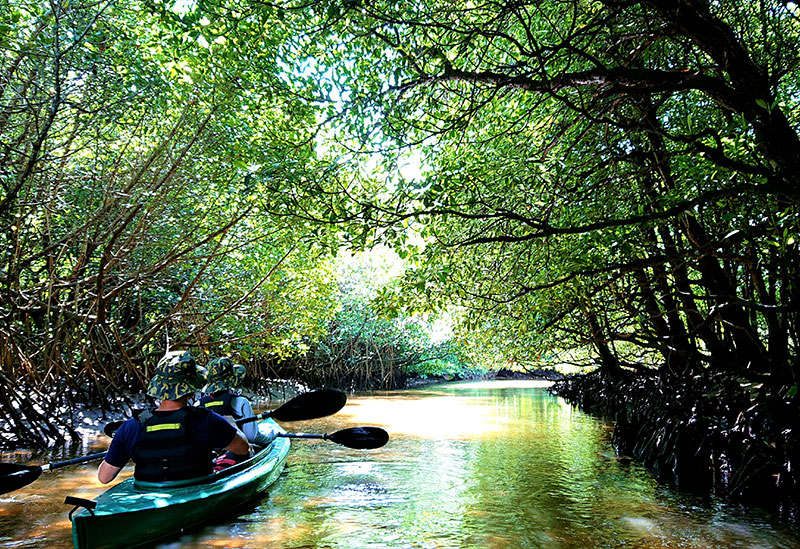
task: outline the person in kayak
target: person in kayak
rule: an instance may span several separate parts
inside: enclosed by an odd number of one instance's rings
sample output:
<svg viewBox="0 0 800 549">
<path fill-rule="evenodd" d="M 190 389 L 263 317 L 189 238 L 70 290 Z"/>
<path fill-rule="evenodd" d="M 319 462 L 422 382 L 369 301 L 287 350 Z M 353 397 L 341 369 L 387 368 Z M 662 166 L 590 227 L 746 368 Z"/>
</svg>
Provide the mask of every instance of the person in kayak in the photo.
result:
<svg viewBox="0 0 800 549">
<path fill-rule="evenodd" d="M 248 399 L 234 391 L 242 382 L 246 373 L 245 367 L 239 364 L 234 364 L 230 357 L 214 358 L 208 364 L 207 384 L 204 390 L 204 395 L 199 402 L 199 406 L 223 416 L 231 422 L 254 416 L 251 404 Z M 240 427 L 250 443 L 263 447 L 274 441 L 275 436 L 274 432 L 266 434 L 259 430 L 258 423 L 254 421 L 246 423 Z M 214 470 L 217 471 L 237 463 L 237 456 L 233 455 L 229 450 L 215 460 Z"/>
<path fill-rule="evenodd" d="M 185 479 L 209 475 L 213 469 L 213 453 L 216 448 L 224 448 L 237 462 L 249 458 L 250 448 L 245 435 L 223 417 L 209 410 L 188 405 L 189 399 L 204 386 L 205 378 L 190 352 L 174 351 L 166 354 L 159 362 L 148 386 L 147 394 L 162 400 L 157 408 L 140 412 L 138 416 L 125 421 L 116 433 L 98 470 L 98 480 L 104 484 L 112 482 L 130 458 L 135 462 L 134 477 L 138 480 L 154 482 Z"/>
</svg>

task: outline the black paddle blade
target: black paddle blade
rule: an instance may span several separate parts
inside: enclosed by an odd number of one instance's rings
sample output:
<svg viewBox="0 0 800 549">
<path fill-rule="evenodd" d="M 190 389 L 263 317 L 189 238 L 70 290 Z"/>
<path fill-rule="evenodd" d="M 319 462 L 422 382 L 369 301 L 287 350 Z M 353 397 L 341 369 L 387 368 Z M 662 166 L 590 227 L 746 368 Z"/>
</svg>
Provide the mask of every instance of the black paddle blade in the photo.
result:
<svg viewBox="0 0 800 549">
<path fill-rule="evenodd" d="M 115 433 L 122 425 L 123 421 L 115 421 L 109 423 L 105 426 L 103 430 L 105 434 L 109 437 L 113 438 Z"/>
<path fill-rule="evenodd" d="M 361 449 L 373 449 L 382 447 L 389 441 L 389 435 L 385 430 L 377 427 L 363 427 L 358 427 L 341 430 L 329 435 L 325 435 L 325 438 L 339 444 L 350 448 Z"/>
<path fill-rule="evenodd" d="M 43 470 L 40 466 L 28 466 L 17 464 L 0 463 L 0 494 L 4 494 L 16 490 L 33 482 L 38 479 Z"/>
<path fill-rule="evenodd" d="M 301 394 L 287 402 L 275 410 L 268 413 L 266 417 L 271 417 L 279 421 L 298 421 L 319 418 L 334 414 L 343 408 L 346 402 L 346 395 L 343 391 L 332 389 L 323 389 Z"/>
</svg>

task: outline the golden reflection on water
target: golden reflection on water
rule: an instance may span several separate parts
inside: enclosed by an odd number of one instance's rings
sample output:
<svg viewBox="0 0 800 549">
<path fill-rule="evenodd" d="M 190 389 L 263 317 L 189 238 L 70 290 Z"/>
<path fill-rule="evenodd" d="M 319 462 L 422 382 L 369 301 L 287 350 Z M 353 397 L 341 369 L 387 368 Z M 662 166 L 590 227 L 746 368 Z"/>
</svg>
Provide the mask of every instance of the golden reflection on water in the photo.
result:
<svg viewBox="0 0 800 549">
<path fill-rule="evenodd" d="M 336 528 L 339 534 L 347 535 L 358 531 L 362 528 L 357 522 L 351 521 L 343 521 L 338 524 Z"/>
<path fill-rule="evenodd" d="M 312 525 L 306 524 L 296 524 L 282 517 L 274 517 L 265 524 L 259 525 L 259 531 L 253 535 L 253 537 L 248 539 L 250 546 L 261 547 L 273 547 L 277 545 L 282 545 L 299 541 L 307 538 L 310 534 L 312 530 Z"/>
<path fill-rule="evenodd" d="M 354 422 L 386 427 L 390 426 L 392 435 L 396 436 L 403 434 L 423 438 L 436 439 L 445 437 L 452 438 L 471 438 L 499 429 L 497 418 L 485 407 L 473 405 L 470 400 L 444 396 L 439 397 L 433 396 L 422 400 L 418 399 L 396 398 L 388 400 L 365 400 L 346 407 L 342 413 Z M 411 401 L 415 406 L 408 406 Z"/>
<path fill-rule="evenodd" d="M 389 393 L 383 398 L 352 399 L 336 417 L 346 417 L 356 424 L 366 424 L 391 428 L 391 436 L 408 435 L 421 438 L 438 439 L 464 439 L 477 437 L 501 430 L 508 419 L 491 406 L 487 399 L 478 399 L 468 396 L 460 397 L 450 392 L 440 391 L 433 388 Z M 508 382 L 475 382 L 468 385 L 475 390 L 490 389 L 494 390 L 512 387 L 517 388 L 545 388 L 553 384 L 546 381 L 510 381 Z"/>
<path fill-rule="evenodd" d="M 311 498 L 304 500 L 303 504 L 304 506 L 313 507 L 317 506 L 330 505 L 335 501 L 329 497 L 317 497 L 315 498 Z"/>
</svg>

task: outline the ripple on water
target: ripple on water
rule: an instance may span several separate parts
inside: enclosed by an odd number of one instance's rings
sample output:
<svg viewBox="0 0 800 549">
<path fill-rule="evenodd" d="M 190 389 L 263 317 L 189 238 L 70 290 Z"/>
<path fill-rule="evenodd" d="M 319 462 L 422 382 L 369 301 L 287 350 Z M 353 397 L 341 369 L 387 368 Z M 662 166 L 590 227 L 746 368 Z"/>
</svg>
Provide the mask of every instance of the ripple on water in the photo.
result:
<svg viewBox="0 0 800 549">
<path fill-rule="evenodd" d="M 49 546 L 44 535 L 35 536 L 21 540 L 11 540 L 7 538 L 0 538 L 0 548 L 6 549 L 19 548 L 40 548 Z"/>
</svg>

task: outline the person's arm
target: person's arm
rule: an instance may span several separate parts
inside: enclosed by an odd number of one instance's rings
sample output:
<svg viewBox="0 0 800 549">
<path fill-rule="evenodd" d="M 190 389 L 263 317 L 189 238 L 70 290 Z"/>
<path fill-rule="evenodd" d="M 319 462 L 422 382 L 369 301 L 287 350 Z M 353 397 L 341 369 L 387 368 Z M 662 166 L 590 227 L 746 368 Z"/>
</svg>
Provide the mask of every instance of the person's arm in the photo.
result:
<svg viewBox="0 0 800 549">
<path fill-rule="evenodd" d="M 200 430 L 200 434 L 207 440 L 209 446 L 213 448 L 218 448 L 222 447 L 225 451 L 241 456 L 249 457 L 250 447 L 246 437 L 241 431 L 230 423 L 223 417 L 214 412 L 208 412 L 203 428 Z"/>
<path fill-rule="evenodd" d="M 237 396 L 232 399 L 231 406 L 240 418 L 245 419 L 253 416 L 254 414 L 250 402 L 245 398 L 241 396 Z M 245 424 L 239 427 L 249 442 L 256 442 L 256 438 L 258 434 L 258 422 L 252 421 Z"/>
<path fill-rule="evenodd" d="M 237 429 L 236 430 L 233 440 L 223 449 L 239 456 L 249 456 L 250 450 L 250 446 L 244 434 L 241 430 Z"/>
<path fill-rule="evenodd" d="M 265 447 L 271 443 L 276 437 L 274 431 L 266 435 L 262 432 L 257 421 L 251 421 L 239 427 L 250 443 Z M 242 418 L 248 418 L 254 416 L 253 410 L 249 400 L 241 396 L 236 396 L 232 401 L 232 405 L 237 414 Z"/>
<path fill-rule="evenodd" d="M 214 461 L 214 472 L 218 471 L 244 461 L 250 457 L 250 446 L 244 434 L 224 418 L 214 412 L 210 412 L 207 418 L 209 440 L 211 441 L 211 447 L 218 448 L 224 444 L 224 448 L 225 452 Z"/>
<path fill-rule="evenodd" d="M 115 479 L 123 467 L 116 467 L 103 460 L 98 469 L 98 480 L 103 484 L 107 484 Z"/>
<path fill-rule="evenodd" d="M 106 484 L 114 480 L 130 458 L 133 446 L 138 439 L 138 435 L 140 435 L 140 425 L 137 419 L 132 419 L 123 423 L 120 427 L 112 440 L 105 458 L 101 463 L 98 469 L 97 477 L 102 484 Z"/>
</svg>

